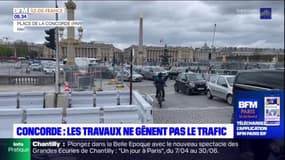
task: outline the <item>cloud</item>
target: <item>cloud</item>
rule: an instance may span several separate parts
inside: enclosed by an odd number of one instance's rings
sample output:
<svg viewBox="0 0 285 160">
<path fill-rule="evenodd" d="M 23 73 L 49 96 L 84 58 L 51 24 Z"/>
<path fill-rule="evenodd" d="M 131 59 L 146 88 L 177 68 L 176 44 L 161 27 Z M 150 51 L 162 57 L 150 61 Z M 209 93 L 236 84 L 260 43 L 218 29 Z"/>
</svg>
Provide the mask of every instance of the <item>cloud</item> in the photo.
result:
<svg viewBox="0 0 285 160">
<path fill-rule="evenodd" d="M 167 45 L 180 46 L 178 45 L 197 47 L 201 47 L 205 42 L 209 45 L 212 43 L 214 24 L 217 24 L 215 38 L 215 46 L 223 47 L 224 46 L 238 46 L 249 45 L 261 48 L 268 47 L 284 48 L 284 2 L 278 1 L 228 1 L 180 1 L 176 2 L 166 1 L 76 1 L 77 7 L 75 14 L 75 18 L 82 21 L 84 30 L 83 37 L 84 42 L 94 40 L 109 43 L 113 43 L 116 47 L 125 48 L 133 44 L 138 44 L 139 15 L 143 13 L 144 23 L 144 44 L 153 45 L 162 45 L 158 42 L 162 37 Z M 44 42 L 44 30 L 48 28 L 29 29 L 24 33 L 12 33 L 11 12 L 13 7 L 54 7 L 54 1 L 31 1 L 34 3 L 25 3 L 22 1 L 2 1 L 0 12 L 1 17 L 0 21 L 1 37 L 7 36 L 13 39 L 21 39 L 34 42 Z M 272 20 L 259 20 L 259 8 L 268 7 L 272 8 Z M 30 19 L 54 19 L 55 15 L 31 15 Z M 67 16 L 65 12 L 64 14 L 59 15 L 59 19 L 66 19 Z M 65 1 L 59 1 L 59 7 L 64 7 Z"/>
</svg>

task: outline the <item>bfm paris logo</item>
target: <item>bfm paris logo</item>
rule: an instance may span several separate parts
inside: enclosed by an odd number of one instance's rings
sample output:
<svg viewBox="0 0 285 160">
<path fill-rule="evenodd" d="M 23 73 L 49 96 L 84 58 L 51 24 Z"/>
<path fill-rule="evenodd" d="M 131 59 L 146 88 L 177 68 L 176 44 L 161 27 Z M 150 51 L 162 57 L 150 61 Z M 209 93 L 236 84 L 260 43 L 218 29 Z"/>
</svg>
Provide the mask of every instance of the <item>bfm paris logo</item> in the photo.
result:
<svg viewBox="0 0 285 160">
<path fill-rule="evenodd" d="M 260 8 L 260 19 L 272 19 L 272 9 L 270 8 Z"/>
</svg>

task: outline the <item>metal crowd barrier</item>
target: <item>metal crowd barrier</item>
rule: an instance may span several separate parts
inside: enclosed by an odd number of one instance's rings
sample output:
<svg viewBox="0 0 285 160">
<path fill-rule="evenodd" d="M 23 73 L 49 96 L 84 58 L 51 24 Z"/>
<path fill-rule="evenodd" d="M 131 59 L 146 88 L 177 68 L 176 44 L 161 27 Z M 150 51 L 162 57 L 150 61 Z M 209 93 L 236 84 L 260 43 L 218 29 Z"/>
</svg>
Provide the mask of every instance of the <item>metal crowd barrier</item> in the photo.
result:
<svg viewBox="0 0 285 160">
<path fill-rule="evenodd" d="M 96 94 L 95 99 L 93 92 L 75 92 L 65 96 L 71 98 L 71 108 L 66 107 L 52 108 L 45 108 L 46 93 L 42 92 L 5 93 L 0 93 L 0 138 L 8 138 L 12 137 L 12 128 L 14 123 L 153 123 L 152 110 L 152 105 L 145 100 L 137 91 L 133 91 L 133 104 L 129 106 L 129 92 L 125 91 L 120 91 L 120 99 L 119 97 L 120 104 L 118 105 L 117 91 L 103 92 Z M 109 100 L 110 103 L 101 103 L 99 99 Z M 100 102 L 95 107 L 93 106 L 95 100 Z"/>
</svg>

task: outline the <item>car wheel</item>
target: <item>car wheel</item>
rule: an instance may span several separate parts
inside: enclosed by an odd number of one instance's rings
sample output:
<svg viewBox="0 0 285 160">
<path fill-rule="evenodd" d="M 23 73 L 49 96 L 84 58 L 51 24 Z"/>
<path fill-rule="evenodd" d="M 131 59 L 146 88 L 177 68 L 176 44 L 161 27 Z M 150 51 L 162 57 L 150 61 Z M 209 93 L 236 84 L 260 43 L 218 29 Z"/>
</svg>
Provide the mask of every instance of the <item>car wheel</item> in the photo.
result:
<svg viewBox="0 0 285 160">
<path fill-rule="evenodd" d="M 179 92 L 179 90 L 177 86 L 178 85 L 174 85 L 174 90 L 177 92 Z"/>
<path fill-rule="evenodd" d="M 186 94 L 189 95 L 193 94 L 192 93 L 191 89 L 189 88 L 186 89 Z"/>
<path fill-rule="evenodd" d="M 233 101 L 232 95 L 228 95 L 226 99 L 227 103 L 230 105 L 232 105 L 232 99 Z"/>
<path fill-rule="evenodd" d="M 211 90 L 207 90 L 207 95 L 208 99 L 212 99 L 213 97 L 210 91 Z"/>
</svg>

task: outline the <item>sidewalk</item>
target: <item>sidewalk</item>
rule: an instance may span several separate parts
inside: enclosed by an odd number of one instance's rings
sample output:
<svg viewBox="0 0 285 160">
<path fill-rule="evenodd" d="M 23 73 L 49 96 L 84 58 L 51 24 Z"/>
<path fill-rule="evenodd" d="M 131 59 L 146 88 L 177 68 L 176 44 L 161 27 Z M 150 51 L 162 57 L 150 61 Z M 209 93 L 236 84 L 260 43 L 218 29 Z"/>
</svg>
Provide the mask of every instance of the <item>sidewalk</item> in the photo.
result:
<svg viewBox="0 0 285 160">
<path fill-rule="evenodd" d="M 54 92 L 55 90 L 55 86 L 53 85 L 17 85 L 0 85 L 0 92 L 24 92 L 39 91 L 50 92 Z M 118 90 L 116 89 L 125 90 L 129 90 L 128 85 L 125 84 L 127 83 L 123 83 L 124 87 L 122 88 L 117 88 L 118 85 L 116 84 L 109 84 L 110 80 L 102 80 L 102 89 L 103 91 Z M 95 82 L 96 86 L 96 90 L 99 91 L 97 90 L 101 87 L 100 84 L 100 80 L 99 80 Z M 64 90 L 64 86 L 61 86 L 61 92 L 65 91 Z"/>
</svg>

